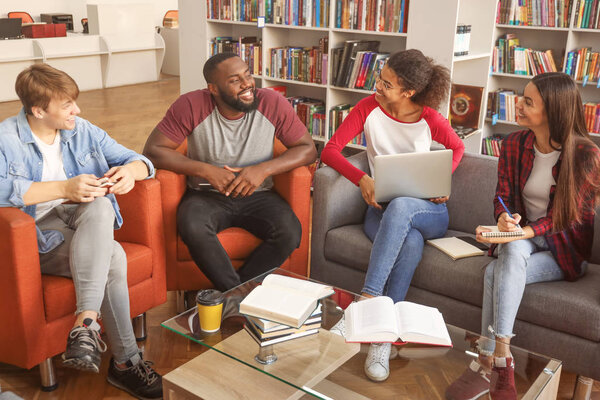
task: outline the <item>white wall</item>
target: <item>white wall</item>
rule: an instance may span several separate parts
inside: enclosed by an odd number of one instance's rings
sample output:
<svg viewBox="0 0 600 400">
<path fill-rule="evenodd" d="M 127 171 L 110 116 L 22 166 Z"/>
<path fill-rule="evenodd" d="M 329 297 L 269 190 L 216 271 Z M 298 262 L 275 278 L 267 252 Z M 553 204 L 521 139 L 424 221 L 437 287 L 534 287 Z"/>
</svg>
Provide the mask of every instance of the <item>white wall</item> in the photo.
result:
<svg viewBox="0 0 600 400">
<path fill-rule="evenodd" d="M 116 3 L 124 3 L 126 0 L 0 0 L 0 18 L 7 17 L 8 11 L 25 11 L 29 13 L 35 21 L 40 21 L 40 13 L 64 13 L 73 15 L 75 31 L 82 31 L 80 20 L 87 16 L 87 4 Z M 150 3 L 154 5 L 154 24 L 158 26 L 162 24 L 163 17 L 167 10 L 178 9 L 178 0 L 128 0 L 127 3 Z"/>
</svg>

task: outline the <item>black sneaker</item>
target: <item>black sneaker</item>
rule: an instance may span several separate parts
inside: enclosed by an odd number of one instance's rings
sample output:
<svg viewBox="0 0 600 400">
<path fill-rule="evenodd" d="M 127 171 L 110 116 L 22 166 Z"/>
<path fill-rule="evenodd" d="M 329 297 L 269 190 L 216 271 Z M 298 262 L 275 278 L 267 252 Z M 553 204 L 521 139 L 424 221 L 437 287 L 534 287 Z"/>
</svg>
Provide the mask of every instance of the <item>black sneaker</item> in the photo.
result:
<svg viewBox="0 0 600 400">
<path fill-rule="evenodd" d="M 66 351 L 62 354 L 63 364 L 66 366 L 85 371 L 92 371 L 98 373 L 101 362 L 101 353 L 106 351 L 107 347 L 100 337 L 100 327 L 98 323 L 87 317 L 84 321 L 84 326 L 80 326 L 72 328 L 68 337 Z"/>
<path fill-rule="evenodd" d="M 144 400 L 162 398 L 163 394 L 162 387 L 162 378 L 152 367 L 152 362 L 141 359 L 137 364 L 122 371 L 115 366 L 114 359 L 111 358 L 107 379 L 109 383 L 127 392 L 136 398 Z M 128 361 L 128 365 L 132 362 Z"/>
</svg>

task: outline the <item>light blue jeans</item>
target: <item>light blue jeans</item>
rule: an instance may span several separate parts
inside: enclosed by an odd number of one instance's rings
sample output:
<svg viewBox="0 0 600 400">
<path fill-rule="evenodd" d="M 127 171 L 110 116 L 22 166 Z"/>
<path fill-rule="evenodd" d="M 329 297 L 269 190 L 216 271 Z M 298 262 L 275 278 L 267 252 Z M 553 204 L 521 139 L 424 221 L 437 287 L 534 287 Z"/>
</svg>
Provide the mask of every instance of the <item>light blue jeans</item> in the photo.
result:
<svg viewBox="0 0 600 400">
<path fill-rule="evenodd" d="M 373 296 L 388 295 L 395 302 L 404 300 L 415 270 L 421 259 L 424 244 L 424 240 L 441 237 L 445 234 L 448 226 L 448 212 L 445 204 L 436 204 L 430 201 L 408 197 L 394 198 L 382 211 L 369 206 L 365 217 L 364 228 L 365 233 L 373 243 L 367 273 L 362 291 Z"/>
<path fill-rule="evenodd" d="M 526 285 L 534 283 L 560 280 L 564 278 L 563 273 L 552 254 L 548 249 L 545 237 L 540 236 L 529 239 L 522 239 L 499 245 L 498 250 L 498 258 L 490 263 L 486 268 L 484 279 L 484 289 L 482 309 L 482 336 L 493 340 L 480 340 L 480 352 L 485 355 L 493 354 L 495 347 L 495 337 L 502 338 L 513 338 L 513 327 Z"/>
<path fill-rule="evenodd" d="M 129 298 L 127 282 L 127 262 L 126 255 L 120 244 L 114 240 L 114 228 L 115 212 L 108 197 L 99 197 L 91 202 L 78 204 L 62 204 L 54 208 L 37 223 L 41 230 L 49 229 L 56 230 L 64 235 L 64 242 L 48 253 L 40 254 L 41 273 L 72 278 L 76 289 L 77 313 L 87 310 L 99 312 L 115 359 L 119 363 L 124 363 L 129 360 L 135 365 L 139 360 L 139 350 L 137 346 L 130 317 Z"/>
</svg>

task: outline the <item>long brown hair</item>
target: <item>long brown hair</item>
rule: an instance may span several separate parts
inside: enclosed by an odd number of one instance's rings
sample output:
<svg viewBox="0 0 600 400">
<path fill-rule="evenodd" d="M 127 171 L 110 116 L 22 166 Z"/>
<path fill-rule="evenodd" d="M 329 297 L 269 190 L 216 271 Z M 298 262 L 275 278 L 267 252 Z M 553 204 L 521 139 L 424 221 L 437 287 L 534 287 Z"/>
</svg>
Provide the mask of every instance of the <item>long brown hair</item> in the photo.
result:
<svg viewBox="0 0 600 400">
<path fill-rule="evenodd" d="M 405 89 L 415 90 L 415 94 L 411 98 L 412 101 L 422 106 L 427 106 L 437 110 L 441 103 L 446 99 L 449 94 L 450 82 L 451 82 L 449 70 L 444 66 L 437 64 L 430 58 L 425 56 L 420 50 L 414 49 L 410 49 L 393 53 L 387 61 L 387 66 L 401 79 Z"/>
<path fill-rule="evenodd" d="M 561 72 L 552 72 L 538 75 L 532 78 L 531 82 L 536 86 L 543 100 L 549 127 L 549 144 L 553 149 L 562 151 L 562 158 L 553 205 L 553 228 L 555 232 L 563 230 L 574 224 L 581 223 L 582 217 L 581 201 L 592 195 L 594 207 L 599 203 L 600 185 L 598 179 L 600 168 L 600 157 L 595 145 L 590 138 L 585 123 L 585 117 L 581 97 L 574 81 L 569 75 Z M 560 149 L 554 148 L 552 141 L 560 144 Z M 585 193 L 581 192 L 585 188 Z"/>
</svg>

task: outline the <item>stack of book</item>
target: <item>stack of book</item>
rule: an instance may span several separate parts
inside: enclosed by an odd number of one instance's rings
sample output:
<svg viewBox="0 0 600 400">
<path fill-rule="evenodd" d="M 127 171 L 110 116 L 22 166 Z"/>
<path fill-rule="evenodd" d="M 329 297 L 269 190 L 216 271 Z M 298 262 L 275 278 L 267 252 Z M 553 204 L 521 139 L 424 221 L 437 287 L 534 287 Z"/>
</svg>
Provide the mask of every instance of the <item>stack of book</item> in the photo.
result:
<svg viewBox="0 0 600 400">
<path fill-rule="evenodd" d="M 240 313 L 244 315 L 248 321 L 245 325 L 245 329 L 261 346 L 265 346 L 310 335 L 318 332 L 321 321 L 321 311 L 320 300 L 333 294 L 334 290 L 329 286 L 305 280 L 277 274 L 270 274 L 263 281 L 261 285 L 253 289 L 240 304 Z"/>
<path fill-rule="evenodd" d="M 409 0 L 337 0 L 335 19 L 335 28 L 386 32 L 407 32 L 407 28 Z"/>
<path fill-rule="evenodd" d="M 500 0 L 498 3 L 496 23 L 501 24 L 552 27 L 568 27 L 570 22 L 572 9 L 572 0 Z M 581 0 L 587 2 L 588 0 Z"/>
<path fill-rule="evenodd" d="M 320 302 L 318 306 L 315 310 L 308 318 L 300 328 L 296 328 L 257 317 L 246 316 L 247 323 L 243 327 L 257 343 L 262 347 L 314 334 L 316 334 L 321 326 L 321 306 Z"/>
<path fill-rule="evenodd" d="M 220 53 L 229 52 L 235 53 L 241 57 L 248 65 L 252 74 L 260 75 L 262 66 L 262 48 L 261 41 L 254 36 L 246 37 L 242 36 L 237 39 L 227 36 L 222 37 L 214 37 L 209 43 L 210 56 Z"/>
<path fill-rule="evenodd" d="M 492 72 L 522 75 L 527 75 L 531 76 L 547 72 L 558 72 L 551 49 L 543 51 L 522 47 L 521 48 L 519 40 L 515 34 L 505 34 L 498 39 L 497 44 L 493 49 Z"/>
<path fill-rule="evenodd" d="M 574 26 L 575 28 L 594 29 L 598 29 L 600 26 L 600 0 L 579 0 L 575 7 Z"/>
<path fill-rule="evenodd" d="M 600 52 L 593 52 L 591 46 L 577 50 L 570 51 L 567 55 L 567 61 L 565 69 L 565 73 L 569 74 L 573 79 L 582 81 L 586 84 L 592 82 L 596 82 L 597 85 L 600 86 L 600 63 Z"/>
</svg>

